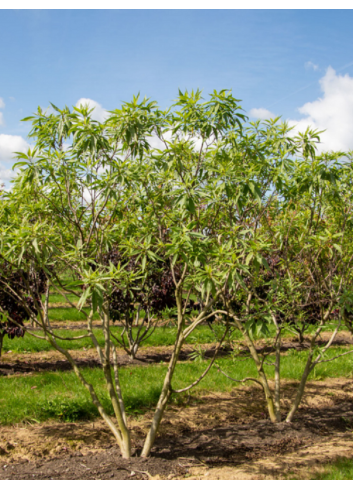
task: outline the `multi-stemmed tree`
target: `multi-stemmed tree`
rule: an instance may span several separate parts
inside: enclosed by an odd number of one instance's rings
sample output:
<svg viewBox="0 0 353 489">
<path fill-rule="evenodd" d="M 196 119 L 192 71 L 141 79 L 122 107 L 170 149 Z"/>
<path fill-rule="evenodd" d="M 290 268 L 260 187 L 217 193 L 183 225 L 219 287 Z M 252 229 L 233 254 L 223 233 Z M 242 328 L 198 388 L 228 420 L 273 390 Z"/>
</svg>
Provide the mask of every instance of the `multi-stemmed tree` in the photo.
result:
<svg viewBox="0 0 353 489">
<path fill-rule="evenodd" d="M 279 420 L 280 382 L 280 345 L 282 329 L 303 304 L 303 319 L 308 303 L 304 290 L 320 302 L 324 300 L 322 321 L 326 321 L 336 304 L 349 290 L 349 275 L 343 285 L 337 285 L 337 271 L 330 275 L 332 293 L 329 298 L 325 286 L 313 286 L 308 278 L 313 271 L 308 264 L 308 256 L 316 257 L 321 242 L 305 219 L 310 201 L 309 156 L 313 154 L 313 132 L 291 140 L 287 125 L 271 120 L 264 125 L 247 123 L 236 99 L 228 91 L 214 92 L 206 102 L 198 92 L 180 93 L 175 105 L 164 113 L 151 102 L 136 99 L 112 112 L 104 123 L 95 122 L 87 108 L 64 109 L 48 115 L 40 111 L 32 118 L 35 149 L 19 156 L 20 171 L 13 188 L 1 201 L 13 217 L 1 231 L 1 257 L 15 269 L 28 273 L 31 269 L 42 270 L 46 284 L 45 298 L 36 312 L 26 309 L 33 321 L 43 329 L 45 338 L 66 357 L 100 413 L 114 434 L 124 457 L 131 456 L 130 435 L 119 377 L 117 347 L 126 339 L 125 347 L 132 356 L 142 340 L 151 333 L 164 308 L 176 307 L 176 335 L 172 354 L 141 455 L 149 455 L 171 393 L 186 391 L 202 380 L 214 363 L 220 345 L 231 327 L 236 327 L 243 333 L 258 368 L 260 382 L 264 389 L 272 420 Z M 48 316 L 49 289 L 60 292 L 72 306 L 82 310 L 86 317 L 87 333 L 97 350 L 115 417 L 110 417 L 69 351 L 57 343 L 58 336 L 52 328 Z M 205 371 L 192 384 L 181 389 L 174 389 L 173 380 L 182 345 L 199 325 L 216 317 L 223 323 L 222 337 Z M 250 333 L 255 328 L 263 328 L 265 323 L 275 327 L 275 394 L 271 392 L 265 372 Z M 321 198 L 332 204 L 318 220 L 332 221 L 332 230 L 342 217 L 340 200 L 330 191 Z M 97 310 L 101 318 L 105 345 L 100 347 L 92 327 L 92 317 Z M 124 336 L 113 335 L 111 326 L 116 319 L 125 322 Z M 25 297 L 3 282 L 4 290 L 25 305 Z M 77 278 L 70 285 L 61 278 L 67 269 Z M 309 251 L 304 246 L 305 234 L 314 242 Z M 331 233 L 332 246 L 342 246 Z M 334 169 L 328 173 L 334 189 Z M 299 298 L 294 306 L 292 295 L 298 292 Z M 78 301 L 70 301 L 69 293 L 77 295 Z M 347 257 L 342 251 L 340 258 L 342 266 Z M 322 265 L 326 271 L 331 256 Z M 197 309 L 194 303 L 195 296 L 199 298 Z M 311 221 L 316 222 L 316 208 Z M 322 175 L 318 181 L 328 181 Z M 301 208 L 302 194 L 305 202 Z"/>
<path fill-rule="evenodd" d="M 301 335 L 312 325 L 317 326 L 310 338 L 307 359 L 297 390 L 286 417 L 286 421 L 292 421 L 301 401 L 308 377 L 316 365 L 338 358 L 325 355 L 342 325 L 342 317 L 349 317 L 353 280 L 351 265 L 353 259 L 351 213 L 351 189 L 347 184 L 352 176 L 352 167 L 343 154 L 326 154 L 316 156 L 304 146 L 296 159 L 292 159 L 286 181 L 281 185 L 280 192 L 262 215 L 256 230 L 251 220 L 246 223 L 254 238 L 258 233 L 257 243 L 261 247 L 260 254 L 267 261 L 261 264 L 255 253 L 250 253 L 246 260 L 248 268 L 242 282 L 236 280 L 226 302 L 232 312 L 233 325 L 243 334 L 258 372 L 257 378 L 246 378 L 260 384 L 265 394 L 270 418 L 273 422 L 281 421 L 281 365 L 280 358 L 282 331 L 296 329 Z M 270 325 L 274 328 L 275 332 L 265 351 L 259 352 L 250 332 Z M 323 329 L 334 320 L 338 321 L 335 328 L 326 344 L 320 349 L 317 342 Z M 273 367 L 274 387 L 270 387 L 267 364 Z"/>
<path fill-rule="evenodd" d="M 153 103 L 134 101 L 111 113 L 110 118 L 103 124 L 93 121 L 86 109 L 63 110 L 47 116 L 40 111 L 33 118 L 32 136 L 36 139 L 35 149 L 19 156 L 21 170 L 12 191 L 5 199 L 7 206 L 17 206 L 17 212 L 9 227 L 2 232 L 2 255 L 13 265 L 27 271 L 34 264 L 44 270 L 48 286 L 63 294 L 72 307 L 87 305 L 87 332 L 97 349 L 104 373 L 117 424 L 107 415 L 92 386 L 87 381 L 68 350 L 59 346 L 49 320 L 47 298 L 38 316 L 33 314 L 33 321 L 42 328 L 48 341 L 68 359 L 77 375 L 90 394 L 95 405 L 115 435 L 125 457 L 130 456 L 130 438 L 120 384 L 116 349 L 117 343 L 111 333 L 111 300 L 117 288 L 125 294 L 136 283 L 139 294 L 144 294 L 148 303 L 152 294 L 143 289 L 156 286 L 149 273 L 155 266 L 155 273 L 163 275 L 167 263 L 175 295 L 177 332 L 174 350 L 143 452 L 144 457 L 149 454 L 172 389 L 172 378 L 183 342 L 204 319 L 218 312 L 211 309 L 224 289 L 229 273 L 229 266 L 225 259 L 225 252 L 219 254 L 218 223 L 219 201 L 224 195 L 218 188 L 219 183 L 212 173 L 217 170 L 217 159 L 223 151 L 222 140 L 227 134 L 230 138 L 241 133 L 241 116 L 236 99 L 224 92 L 213 94 L 210 102 L 202 104 L 199 93 L 179 95 L 180 112 L 160 113 Z M 92 316 L 96 310 L 101 315 L 105 341 L 103 349 L 99 346 L 92 328 Z M 202 311 L 190 318 L 190 297 L 193 292 L 203 295 Z M 71 286 L 64 282 L 61 275 L 63 270 L 68 270 L 78 278 Z M 117 248 L 123 259 L 115 265 L 111 259 L 107 264 L 106 255 Z M 156 150 L 151 144 L 157 137 L 166 149 Z M 78 303 L 69 301 L 69 293 L 80 295 Z M 83 294 L 78 294 L 74 285 L 83 285 Z M 157 311 L 162 306 L 155 303 L 152 307 Z M 133 306 L 139 308 L 142 296 Z"/>
</svg>

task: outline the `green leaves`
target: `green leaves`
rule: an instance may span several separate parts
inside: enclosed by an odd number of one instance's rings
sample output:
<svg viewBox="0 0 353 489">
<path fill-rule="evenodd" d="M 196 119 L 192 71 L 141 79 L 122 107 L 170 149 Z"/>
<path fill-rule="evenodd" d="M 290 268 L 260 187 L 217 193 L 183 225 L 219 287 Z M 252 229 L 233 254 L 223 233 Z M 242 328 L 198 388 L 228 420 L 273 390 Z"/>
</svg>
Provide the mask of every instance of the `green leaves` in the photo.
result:
<svg viewBox="0 0 353 489">
<path fill-rule="evenodd" d="M 79 302 L 78 303 L 78 307 L 80 311 L 82 308 L 86 303 L 87 299 L 91 296 L 92 292 L 91 288 L 90 286 L 86 288 L 80 298 Z"/>
<path fill-rule="evenodd" d="M 225 135 L 228 131 L 237 129 L 242 131 L 242 123 L 246 120 L 246 116 L 241 113 L 241 108 L 238 104 L 239 100 L 235 99 L 232 95 L 230 91 L 224 89 L 218 92 L 215 90 L 210 96 L 209 101 L 201 102 L 202 99 L 200 90 L 190 92 L 179 90 L 179 95 L 174 106 L 178 117 L 173 120 L 173 134 L 181 130 L 184 134 L 189 132 L 194 135 L 198 135 L 203 139 L 213 138 L 218 139 Z"/>
<path fill-rule="evenodd" d="M 92 308 L 93 313 L 104 310 L 103 309 L 104 302 L 107 301 L 113 287 L 118 283 L 122 290 L 130 282 L 139 277 L 136 273 L 127 271 L 120 263 L 116 266 L 110 262 L 108 271 L 106 267 L 96 266 L 96 269 L 88 268 L 82 270 L 82 279 L 74 282 L 68 285 L 69 287 L 80 286 L 84 289 L 79 301 L 77 306 L 80 311 L 85 306 L 90 303 Z"/>
<path fill-rule="evenodd" d="M 256 319 L 252 318 L 245 322 L 245 327 L 249 334 L 249 335 L 253 340 L 257 338 L 265 338 L 269 336 L 270 334 L 269 326 L 267 325 L 273 321 L 268 317 L 264 317 L 263 319 Z"/>
<path fill-rule="evenodd" d="M 124 266 L 110 269 L 103 261 L 104 254 L 118 248 L 120 263 L 134 263 L 143 282 L 153 264 L 168 263 L 181 287 L 193 294 L 212 297 L 226 290 L 240 301 L 242 311 L 250 293 L 257 308 L 264 307 L 262 303 L 271 300 L 285 315 L 290 309 L 290 293 L 300 296 L 300 285 L 309 287 L 309 276 L 324 272 L 336 285 L 333 294 L 338 294 L 338 275 L 351 280 L 347 258 L 351 254 L 353 222 L 351 218 L 353 178 L 351 156 L 338 153 L 315 155 L 320 133 L 311 129 L 290 137 L 290 127 L 278 119 L 248 124 L 240 106 L 229 90 L 214 91 L 207 98 L 199 91 L 179 91 L 175 104 L 169 110 L 161 111 L 155 102 L 138 95 L 111 112 L 104 122 L 95 121 L 89 107 L 59 108 L 53 104 L 51 114 L 41 110 L 25 120 L 33 122 L 30 135 L 35 141 L 35 147 L 26 153 L 18 153 L 17 167 L 20 171 L 11 194 L 0 198 L 8 202 L 2 211 L 1 249 L 7 258 L 23 266 L 34 260 L 44 266 L 55 263 L 61 270 L 71 269 L 84 289 L 79 304 L 90 304 L 95 311 L 101 309 L 114 283 L 124 290 L 135 278 Z"/>
</svg>

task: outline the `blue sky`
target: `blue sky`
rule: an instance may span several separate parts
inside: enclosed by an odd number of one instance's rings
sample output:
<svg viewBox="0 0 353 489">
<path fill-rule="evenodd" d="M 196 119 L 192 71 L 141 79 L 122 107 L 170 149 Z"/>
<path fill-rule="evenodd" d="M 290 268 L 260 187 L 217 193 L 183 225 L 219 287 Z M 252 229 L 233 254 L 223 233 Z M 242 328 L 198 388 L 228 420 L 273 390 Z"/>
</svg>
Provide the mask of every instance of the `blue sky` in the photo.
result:
<svg viewBox="0 0 353 489">
<path fill-rule="evenodd" d="M 263 117 L 271 113 L 298 123 L 299 127 L 309 124 L 327 128 L 324 149 L 353 148 L 353 56 L 352 11 L 331 10 L 190 10 L 134 10 L 130 11 L 64 10 L 2 10 L 0 14 L 0 48 L 1 52 L 0 105 L 0 179 L 7 184 L 11 174 L 11 150 L 24 149 L 29 126 L 19 120 L 32 113 L 38 105 L 46 108 L 51 101 L 59 106 L 76 104 L 79 99 L 85 98 L 108 110 L 115 108 L 138 92 L 157 100 L 163 109 L 171 104 L 179 89 L 202 88 L 206 94 L 214 89 L 231 88 L 235 97 L 242 99 L 242 107 L 254 117 Z M 342 130 L 337 130 L 338 123 Z"/>
</svg>

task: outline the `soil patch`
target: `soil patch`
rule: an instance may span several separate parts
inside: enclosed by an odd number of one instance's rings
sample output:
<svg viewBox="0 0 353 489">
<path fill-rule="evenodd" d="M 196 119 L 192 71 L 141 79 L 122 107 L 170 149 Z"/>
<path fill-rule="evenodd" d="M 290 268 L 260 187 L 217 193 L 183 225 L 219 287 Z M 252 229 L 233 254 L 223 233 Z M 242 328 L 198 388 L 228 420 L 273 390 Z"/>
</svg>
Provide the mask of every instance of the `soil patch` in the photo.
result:
<svg viewBox="0 0 353 489">
<path fill-rule="evenodd" d="M 143 461 L 139 456 L 152 413 L 130 419 L 134 457 L 127 461 L 121 458 L 113 437 L 102 421 L 73 423 L 46 423 L 35 425 L 17 425 L 13 427 L 0 427 L 0 479 L 168 479 L 185 477 L 199 479 L 279 479 L 312 475 L 312 469 L 333 460 L 338 455 L 351 456 L 353 445 L 353 381 L 346 379 L 329 379 L 324 382 L 309 381 L 302 405 L 293 423 L 272 424 L 266 417 L 262 391 L 255 386 L 238 388 L 227 394 L 205 395 L 201 400 L 191 397 L 189 405 L 181 407 L 172 405 L 168 408 L 150 458 Z M 295 382 L 286 382 L 284 388 L 283 408 L 288 407 L 289 399 L 294 394 Z"/>
<path fill-rule="evenodd" d="M 65 309 L 72 308 L 72 306 L 70 303 L 66 302 L 59 302 L 55 303 L 49 303 L 48 305 L 49 309 L 63 308 Z M 73 304 L 77 305 L 77 302 L 73 302 Z"/>
<path fill-rule="evenodd" d="M 21 354 L 17 354 L 7 353 L 2 356 L 2 361 L 0 361 L 0 376 L 35 373 L 47 371 L 62 371 L 73 370 L 70 364 L 67 360 L 63 360 L 63 355 L 57 351 L 51 351 L 47 352 L 41 352 Z M 154 363 L 169 362 L 172 352 L 173 346 L 157 347 L 145 347 L 140 349 L 138 353 L 138 358 L 132 359 L 128 356 L 124 350 L 118 350 L 118 361 L 120 366 L 132 365 L 147 366 Z M 94 368 L 102 365 L 94 348 L 86 350 L 71 350 L 70 352 L 79 367 L 87 367 Z M 190 361 L 189 355 L 194 351 L 193 345 L 185 345 L 182 350 L 179 357 L 180 361 Z M 212 358 L 216 347 L 215 344 L 210 343 L 203 345 L 205 358 Z M 218 356 L 223 356 L 228 355 L 230 350 L 225 347 L 218 352 Z"/>
<path fill-rule="evenodd" d="M 50 324 L 53 329 L 63 329 L 74 330 L 87 329 L 87 322 L 83 321 L 51 321 Z M 29 322 L 25 322 L 24 324 L 29 331 L 38 332 L 42 331 L 40 327 L 32 328 Z M 91 325 L 95 328 L 102 328 L 102 320 L 94 320 Z M 118 325 L 119 323 L 114 324 Z"/>
</svg>

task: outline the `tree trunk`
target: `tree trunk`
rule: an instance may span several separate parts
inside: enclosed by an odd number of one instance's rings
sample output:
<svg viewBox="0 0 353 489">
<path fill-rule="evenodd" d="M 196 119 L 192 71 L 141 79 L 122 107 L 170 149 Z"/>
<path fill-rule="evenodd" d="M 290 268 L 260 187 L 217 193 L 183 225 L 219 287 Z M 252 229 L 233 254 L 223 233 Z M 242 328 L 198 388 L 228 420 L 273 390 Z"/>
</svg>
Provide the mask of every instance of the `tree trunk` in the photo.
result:
<svg viewBox="0 0 353 489">
<path fill-rule="evenodd" d="M 248 334 L 246 330 L 240 322 L 236 322 L 237 326 L 243 334 L 246 343 L 250 351 L 250 353 L 256 365 L 260 381 L 263 388 L 266 400 L 269 415 L 272 422 L 278 422 L 278 418 L 272 394 L 268 384 L 267 378 L 265 373 L 263 367 L 262 363 L 259 357 L 254 344 Z"/>
<path fill-rule="evenodd" d="M 300 329 L 299 333 L 299 337 L 298 340 L 299 338 L 299 343 L 302 345 L 304 341 L 305 337 L 304 339 L 304 335 L 302 331 Z"/>
<path fill-rule="evenodd" d="M 280 354 L 281 342 L 281 332 L 279 329 L 276 342 L 276 347 L 275 370 L 275 398 L 274 402 L 276 413 L 276 420 L 277 422 L 281 422 L 280 398 L 281 393 L 280 388 L 280 364 L 281 358 Z"/>
<path fill-rule="evenodd" d="M 134 340 L 133 335 L 133 325 L 129 323 L 128 322 L 127 332 L 126 330 L 129 347 L 129 353 L 128 353 L 131 360 L 133 360 L 136 358 L 136 354 L 139 346 L 137 342 L 137 338 L 136 340 Z"/>
<path fill-rule="evenodd" d="M 182 332 L 184 324 L 184 319 L 182 301 L 182 292 L 177 291 L 176 296 L 178 312 L 178 327 L 175 347 L 169 364 L 167 373 L 165 377 L 162 389 L 153 418 L 150 429 L 147 435 L 141 455 L 141 457 L 148 457 L 154 442 L 163 414 L 171 393 L 171 384 L 176 364 L 178 360 L 180 352 L 184 339 Z"/>
<path fill-rule="evenodd" d="M 103 307 L 103 329 L 105 340 L 104 357 L 103 370 L 109 395 L 120 430 L 121 440 L 119 444 L 120 446 L 123 458 L 130 458 L 131 454 L 131 445 L 130 432 L 126 422 L 126 418 L 123 405 L 121 403 L 117 394 L 116 387 L 115 389 L 111 373 L 110 350 L 111 343 L 110 334 L 110 321 L 108 309 L 108 305 L 106 303 Z"/>
<path fill-rule="evenodd" d="M 170 396 L 171 390 L 171 383 L 175 368 L 183 341 L 182 338 L 178 343 L 176 348 L 170 361 L 167 374 L 165 378 L 162 390 L 148 434 L 145 440 L 144 446 L 140 457 L 148 457 L 150 453 L 152 447 L 166 406 Z"/>
<path fill-rule="evenodd" d="M 287 422 L 291 422 L 297 410 L 303 396 L 304 391 L 307 380 L 311 370 L 313 353 L 311 352 L 309 355 L 301 380 L 301 381 L 297 390 L 296 396 L 293 402 L 290 410 L 287 416 L 286 421 Z"/>
<path fill-rule="evenodd" d="M 109 345 L 105 344 L 105 350 L 104 355 L 92 331 L 92 310 L 88 320 L 87 327 L 92 336 L 92 340 L 96 347 L 101 361 L 103 365 L 103 371 L 107 386 L 107 388 L 119 426 L 116 426 L 100 402 L 93 386 L 86 380 L 69 351 L 59 346 L 56 341 L 55 337 L 51 335 L 51 331 L 49 330 L 45 321 L 42 321 L 42 327 L 47 338 L 50 343 L 54 348 L 65 356 L 69 362 L 81 383 L 88 391 L 91 397 L 93 403 L 97 408 L 99 413 L 112 432 L 120 448 L 123 458 L 131 458 L 130 433 L 127 426 L 125 413 L 123 403 L 119 398 L 114 386 L 111 374 L 110 356 L 109 319 L 108 315 L 104 313 L 103 324 L 103 329 L 105 337 L 105 342 L 109 341 Z"/>
<path fill-rule="evenodd" d="M 134 360 L 136 357 L 139 345 L 140 344 L 136 343 L 131 347 L 130 348 L 130 354 L 129 356 L 131 360 Z"/>
</svg>

